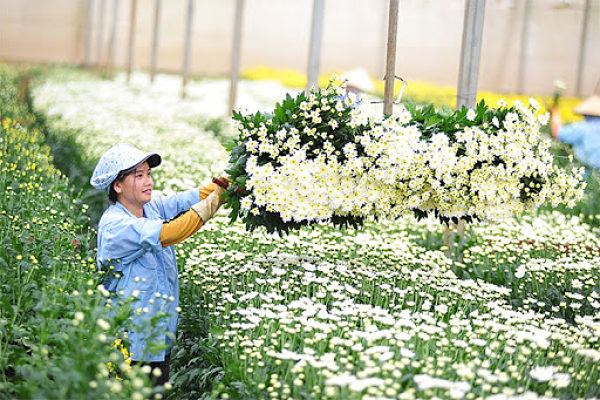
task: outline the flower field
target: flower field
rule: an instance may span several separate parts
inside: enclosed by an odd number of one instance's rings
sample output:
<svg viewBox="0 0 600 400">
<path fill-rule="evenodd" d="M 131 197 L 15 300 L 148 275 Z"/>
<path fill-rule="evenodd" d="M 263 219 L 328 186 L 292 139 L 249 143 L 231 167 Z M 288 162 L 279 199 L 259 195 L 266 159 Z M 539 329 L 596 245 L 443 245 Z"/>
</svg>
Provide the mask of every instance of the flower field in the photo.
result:
<svg viewBox="0 0 600 400">
<path fill-rule="evenodd" d="M 281 236 L 256 229 L 249 233 L 241 222 L 230 223 L 226 209 L 198 233 L 175 248 L 180 262 L 181 306 L 178 342 L 173 352 L 171 398 L 309 399 L 524 398 L 600 398 L 600 233 L 595 212 L 577 216 L 546 209 L 493 223 L 468 224 L 461 256 L 446 257 L 442 239 L 444 226 L 432 217 L 417 221 L 413 216 L 377 221 L 367 218 L 361 228 L 342 228 L 327 224 L 304 227 Z M 14 169 L 29 179 L 33 167 L 25 161 L 10 161 L 6 154 L 42 154 L 45 161 L 37 161 L 33 171 L 47 165 L 48 171 L 3 200 L 2 231 L 10 232 L 2 257 L 11 268 L 2 278 L 14 277 L 3 286 L 3 304 L 13 302 L 18 268 L 42 268 L 45 272 L 32 289 L 46 300 L 34 302 L 18 318 L 35 318 L 42 332 L 31 331 L 25 343 L 11 327 L 11 308 L 2 304 L 0 361 L 7 397 L 62 398 L 52 392 L 60 381 L 36 378 L 38 368 L 54 377 L 78 365 L 82 382 L 88 377 L 95 384 L 61 384 L 85 394 L 94 386 L 99 398 L 129 398 L 148 394 L 147 383 L 136 368 L 123 368 L 125 379 L 119 381 L 105 368 L 107 361 L 122 362 L 123 356 L 111 344 L 118 321 L 101 333 L 105 316 L 99 303 L 102 295 L 86 282 L 95 276 L 87 257 L 93 257 L 94 244 L 85 250 L 94 233 L 86 230 L 85 209 L 72 203 L 66 180 L 50 167 L 46 147 L 15 148 L 5 146 L 14 129 L 33 135 L 33 128 L 15 127 L 5 120 L 2 130 L 1 184 L 16 190 L 17 183 L 5 183 Z M 42 74 L 34 84 L 31 94 L 34 111 L 45 118 L 45 129 L 69 134 L 88 164 L 92 166 L 103 151 L 119 140 L 162 153 L 164 163 L 154 172 L 156 188 L 167 193 L 201 184 L 227 167 L 228 155 L 220 143 L 237 136 L 232 123 L 224 117 L 226 80 L 208 79 L 192 82 L 185 100 L 179 100 L 179 80 L 165 75 L 152 87 L 144 75 L 134 75 L 132 84 L 126 85 L 122 76 L 106 81 L 69 69 Z M 239 103 L 249 112 L 272 109 L 290 89 L 275 83 L 243 81 Z M 27 240 L 30 229 L 50 235 L 42 226 L 59 222 L 65 221 L 55 253 L 45 253 Z M 56 344 L 86 347 L 87 370 L 76 363 L 74 350 L 61 349 L 63 356 L 43 357 Z M 25 392 L 26 379 L 37 381 L 35 392 Z M 62 304 L 51 312 L 38 309 L 40 304 Z M 25 224 L 15 222 L 15 214 L 28 221 L 27 235 L 21 232 Z M 66 332 L 71 339 L 39 339 L 57 336 L 56 332 Z M 25 367 L 7 373 L 16 360 Z M 75 236 L 82 249 L 72 255 Z M 26 213 L 14 211 L 28 203 Z M 37 195 L 35 183 L 46 188 Z M 43 363 L 57 363 L 54 371 Z M 34 135 L 31 144 L 44 139 Z M 57 360 L 70 360 L 71 367 Z"/>
<path fill-rule="evenodd" d="M 210 322 L 211 330 L 218 340 L 225 369 L 245 384 L 250 397 L 260 397 L 255 389 L 263 389 L 276 398 L 395 398 L 432 397 L 475 398 L 494 394 L 515 395 L 530 390 L 551 396 L 597 394 L 598 335 L 598 276 L 597 257 L 582 249 L 568 256 L 560 249 L 518 245 L 533 237 L 547 245 L 562 234 L 558 228 L 548 228 L 566 221 L 578 232 L 577 223 L 557 215 L 495 227 L 480 227 L 469 233 L 486 246 L 473 243 L 466 252 L 469 264 L 452 265 L 440 250 L 429 250 L 421 229 L 439 236 L 439 227 L 406 221 L 387 225 L 385 229 L 372 225 L 361 232 L 324 229 L 302 233 L 285 241 L 245 243 L 241 238 L 233 245 L 229 234 L 216 240 L 199 235 L 197 246 L 180 250 L 187 259 L 183 278 L 193 297 L 201 299 L 200 311 Z M 597 249 L 598 239 L 594 234 L 581 232 L 584 237 L 570 238 L 576 243 L 593 245 Z M 197 270 L 201 259 L 205 268 Z"/>
</svg>

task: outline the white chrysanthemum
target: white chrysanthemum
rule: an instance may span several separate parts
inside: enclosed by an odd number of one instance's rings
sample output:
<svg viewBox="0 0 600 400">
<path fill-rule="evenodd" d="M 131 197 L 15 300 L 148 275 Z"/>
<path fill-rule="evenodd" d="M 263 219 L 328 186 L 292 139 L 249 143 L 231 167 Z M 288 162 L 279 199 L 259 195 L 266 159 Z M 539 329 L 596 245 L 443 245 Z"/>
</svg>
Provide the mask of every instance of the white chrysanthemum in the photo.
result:
<svg viewBox="0 0 600 400">
<path fill-rule="evenodd" d="M 547 382 L 551 380 L 555 372 L 555 368 L 551 366 L 547 367 L 541 367 L 539 366 L 532 369 L 529 374 L 532 378 L 540 382 Z"/>
<path fill-rule="evenodd" d="M 471 127 L 454 133 L 453 141 L 443 132 L 434 133 L 429 140 L 422 139 L 422 133 L 416 125 L 408 125 L 413 116 L 403 106 L 393 118 L 379 118 L 369 121 L 360 107 L 354 106 L 347 100 L 335 102 L 339 112 L 350 107 L 350 128 L 362 129 L 352 141 L 339 146 L 326 131 L 305 125 L 301 134 L 297 129 L 281 130 L 274 134 L 278 142 L 271 142 L 262 123 L 256 128 L 250 127 L 259 141 L 249 140 L 245 144 L 248 152 L 269 156 L 275 162 L 258 166 L 255 159 L 249 159 L 246 168 L 248 177 L 247 186 L 255 195 L 253 201 L 246 200 L 241 208 L 255 212 L 254 204 L 280 214 L 285 221 L 321 221 L 340 216 L 393 218 L 415 209 L 429 211 L 436 210 L 441 216 L 452 217 L 477 216 L 484 219 L 499 219 L 533 209 L 546 202 L 572 204 L 583 195 L 580 175 L 571 176 L 554 166 L 548 142 L 540 141 L 539 127 L 543 120 L 535 116 L 535 102 L 530 109 L 518 101 L 502 122 L 494 116 L 491 126 Z M 322 116 L 318 107 L 324 105 L 312 94 L 301 107 L 305 111 L 303 118 L 313 122 Z M 539 176 L 540 182 L 536 187 L 525 187 L 523 182 Z M 318 146 L 313 141 L 307 142 L 301 135 L 321 140 L 323 144 Z M 340 123 L 331 118 L 326 124 L 335 129 Z M 468 110 L 468 120 L 476 119 L 476 110 Z M 337 159 L 343 153 L 343 161 Z M 528 197 L 523 201 L 523 192 Z"/>
<path fill-rule="evenodd" d="M 473 109 L 469 109 L 467 112 L 466 116 L 467 120 L 472 121 L 474 121 L 476 117 L 477 114 L 476 113 Z"/>
</svg>

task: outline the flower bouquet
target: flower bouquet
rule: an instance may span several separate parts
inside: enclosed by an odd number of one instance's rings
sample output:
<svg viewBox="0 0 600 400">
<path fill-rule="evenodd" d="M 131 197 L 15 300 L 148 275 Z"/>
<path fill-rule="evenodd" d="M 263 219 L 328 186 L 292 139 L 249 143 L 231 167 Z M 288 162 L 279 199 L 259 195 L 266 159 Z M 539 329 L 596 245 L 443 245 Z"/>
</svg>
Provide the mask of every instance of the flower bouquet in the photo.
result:
<svg viewBox="0 0 600 400">
<path fill-rule="evenodd" d="M 233 183 L 227 196 L 232 220 L 241 217 L 249 231 L 262 225 L 270 232 L 284 232 L 308 224 L 330 222 L 338 226 L 362 224 L 365 218 L 394 218 L 412 213 L 421 218 L 432 214 L 444 222 L 463 220 L 491 220 L 522 213 L 549 202 L 555 205 L 562 202 L 571 205 L 583 195 L 582 171 L 566 172 L 554 166 L 548 142 L 540 139 L 540 125 L 547 123 L 548 116 L 539 114 L 539 105 L 532 101 L 529 107 L 517 102 L 512 106 L 502 103 L 494 110 L 481 101 L 474 109 L 451 110 L 447 106 L 438 111 L 431 104 L 419 108 L 412 102 L 400 107 L 394 115 L 368 119 L 352 93 L 347 94 L 344 83 L 337 83 L 332 79 L 327 87 L 300 93 L 295 99 L 289 95 L 270 113 L 243 114 L 237 111 L 232 115 L 240 136 L 228 148 L 231 154 L 227 171 Z"/>
</svg>

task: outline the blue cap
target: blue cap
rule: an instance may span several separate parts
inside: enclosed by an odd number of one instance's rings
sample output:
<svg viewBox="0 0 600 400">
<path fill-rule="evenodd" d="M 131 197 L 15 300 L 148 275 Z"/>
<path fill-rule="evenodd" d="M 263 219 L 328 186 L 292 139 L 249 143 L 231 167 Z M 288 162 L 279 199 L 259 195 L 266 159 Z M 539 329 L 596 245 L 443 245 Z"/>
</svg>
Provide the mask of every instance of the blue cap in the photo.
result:
<svg viewBox="0 0 600 400">
<path fill-rule="evenodd" d="M 90 180 L 91 185 L 100 190 L 108 190 L 112 182 L 116 179 L 120 172 L 133 168 L 146 161 L 151 168 L 158 166 L 162 162 L 160 154 L 149 152 L 144 152 L 129 144 L 120 143 L 107 150 L 101 157 L 93 172 L 92 176 Z"/>
</svg>

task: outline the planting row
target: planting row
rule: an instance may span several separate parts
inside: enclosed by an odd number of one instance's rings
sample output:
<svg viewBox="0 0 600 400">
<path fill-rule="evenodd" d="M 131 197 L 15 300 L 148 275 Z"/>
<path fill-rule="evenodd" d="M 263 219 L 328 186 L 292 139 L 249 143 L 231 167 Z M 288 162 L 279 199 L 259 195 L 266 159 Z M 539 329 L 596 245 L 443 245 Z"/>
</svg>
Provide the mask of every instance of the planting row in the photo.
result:
<svg viewBox="0 0 600 400">
<path fill-rule="evenodd" d="M 0 346 L 0 399 L 28 398 L 45 399 L 111 398 L 144 399 L 151 391 L 148 379 L 139 370 L 128 367 L 126 350 L 116 341 L 127 315 L 110 318 L 106 310 L 104 296 L 96 288 L 98 281 L 93 254 L 87 250 L 93 237 L 84 205 L 76 198 L 65 177 L 53 165 L 43 132 L 38 129 L 36 120 L 28 111 L 24 96 L 19 96 L 19 88 L 25 85 L 24 78 L 12 68 L 0 65 L 0 222 Z M 118 381 L 116 375 L 130 378 Z"/>
</svg>

